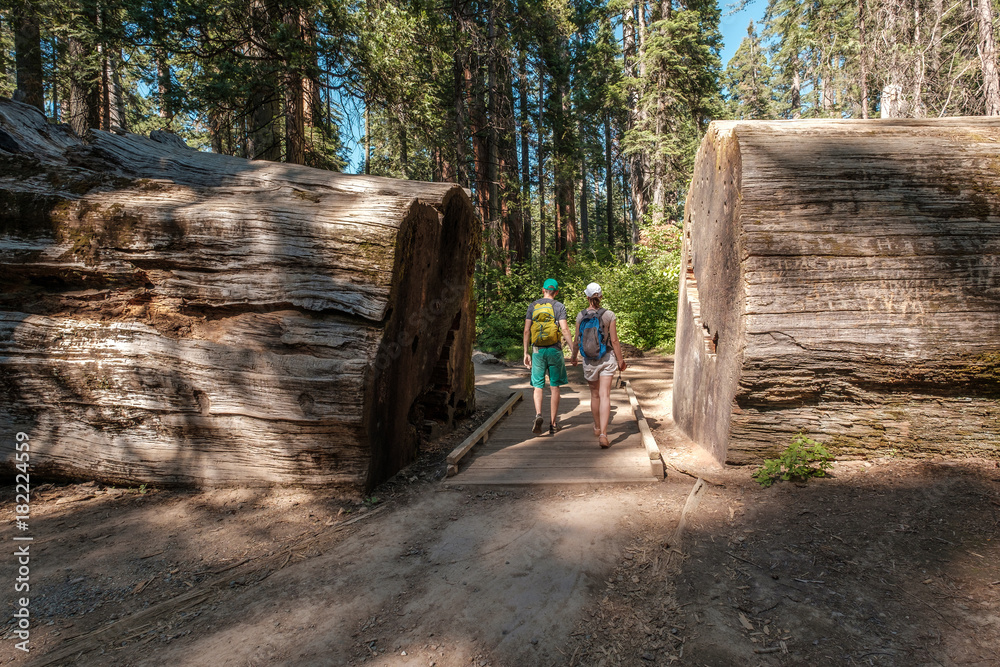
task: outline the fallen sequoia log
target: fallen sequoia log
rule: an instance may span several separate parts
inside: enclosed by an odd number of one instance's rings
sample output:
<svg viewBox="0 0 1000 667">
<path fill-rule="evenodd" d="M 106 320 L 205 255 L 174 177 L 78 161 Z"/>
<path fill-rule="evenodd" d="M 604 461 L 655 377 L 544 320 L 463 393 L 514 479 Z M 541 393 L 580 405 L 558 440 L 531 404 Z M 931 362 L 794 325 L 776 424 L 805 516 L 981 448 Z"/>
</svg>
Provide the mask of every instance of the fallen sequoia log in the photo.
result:
<svg viewBox="0 0 1000 667">
<path fill-rule="evenodd" d="M 310 168 L 199 152 L 163 132 L 158 139 L 93 132 L 82 142 L 67 127 L 50 125 L 32 107 L 2 100 L 0 107 L 0 422 L 2 460 L 13 466 L 13 434 L 20 430 L 30 435 L 32 472 L 41 475 L 136 483 L 211 485 L 341 485 L 368 490 L 414 460 L 422 431 L 474 410 L 472 278 L 480 228 L 466 192 L 455 184 L 410 182 L 339 174 Z"/>
<path fill-rule="evenodd" d="M 957 118 L 936 120 L 713 122 L 701 145 L 686 206 L 677 334 L 673 411 L 678 426 L 722 462 L 746 463 L 779 453 L 799 431 L 828 444 L 841 454 L 895 451 L 1000 456 L 1000 119 Z"/>
</svg>

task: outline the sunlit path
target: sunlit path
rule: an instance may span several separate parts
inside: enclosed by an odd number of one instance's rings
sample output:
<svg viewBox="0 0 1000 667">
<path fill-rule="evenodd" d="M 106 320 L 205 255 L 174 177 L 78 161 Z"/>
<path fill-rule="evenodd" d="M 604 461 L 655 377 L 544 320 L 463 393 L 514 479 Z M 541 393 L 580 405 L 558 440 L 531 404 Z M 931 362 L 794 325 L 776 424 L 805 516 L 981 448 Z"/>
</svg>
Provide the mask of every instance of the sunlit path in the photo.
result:
<svg viewBox="0 0 1000 667">
<path fill-rule="evenodd" d="M 502 419 L 490 433 L 487 442 L 479 444 L 459 465 L 459 474 L 444 481 L 449 485 L 565 484 L 582 483 L 631 483 L 656 481 L 624 388 L 612 389 L 612 412 L 608 432 L 611 448 L 601 449 L 593 433 L 589 389 L 579 368 L 569 368 L 570 384 L 563 387 L 559 413 L 564 428 L 550 436 L 548 432 L 548 389 L 546 389 L 543 413 L 546 418 L 542 434 L 536 435 L 531 431 L 534 414 L 530 386 L 524 387 L 525 399 L 518 403 L 510 415 Z"/>
</svg>

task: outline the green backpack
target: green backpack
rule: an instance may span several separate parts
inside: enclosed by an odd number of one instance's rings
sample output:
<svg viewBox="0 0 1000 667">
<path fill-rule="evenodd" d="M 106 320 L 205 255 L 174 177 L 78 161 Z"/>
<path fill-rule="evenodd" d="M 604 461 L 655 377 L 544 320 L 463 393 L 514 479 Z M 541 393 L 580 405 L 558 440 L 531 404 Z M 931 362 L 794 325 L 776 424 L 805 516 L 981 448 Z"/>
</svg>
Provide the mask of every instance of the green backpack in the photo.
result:
<svg viewBox="0 0 1000 667">
<path fill-rule="evenodd" d="M 555 319 L 553 306 L 551 302 L 535 304 L 532 311 L 532 323 L 530 329 L 530 338 L 532 345 L 542 347 L 556 345 L 559 341 L 559 327 Z"/>
</svg>

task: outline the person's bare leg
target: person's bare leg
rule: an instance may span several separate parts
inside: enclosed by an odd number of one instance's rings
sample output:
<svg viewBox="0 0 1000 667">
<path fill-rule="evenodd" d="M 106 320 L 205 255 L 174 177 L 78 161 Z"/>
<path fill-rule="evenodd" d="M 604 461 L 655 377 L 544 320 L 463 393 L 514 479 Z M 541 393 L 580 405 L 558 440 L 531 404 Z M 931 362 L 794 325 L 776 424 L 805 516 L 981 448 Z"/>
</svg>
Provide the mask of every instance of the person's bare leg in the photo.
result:
<svg viewBox="0 0 1000 667">
<path fill-rule="evenodd" d="M 606 435 L 610 416 L 610 389 L 613 376 L 602 376 L 599 377 L 600 411 L 600 427 L 601 433 Z"/>
<path fill-rule="evenodd" d="M 535 410 L 536 415 L 542 414 L 543 398 L 543 388 L 534 388 L 533 394 Z"/>
<path fill-rule="evenodd" d="M 550 386 L 550 424 L 554 424 L 556 422 L 558 414 L 558 409 L 560 398 L 560 387 Z"/>
<path fill-rule="evenodd" d="M 600 424 L 600 406 L 599 381 L 595 381 L 591 382 L 588 382 L 590 388 L 591 400 L 591 409 L 594 425 L 595 435 L 599 435 L 602 432 Z"/>
</svg>

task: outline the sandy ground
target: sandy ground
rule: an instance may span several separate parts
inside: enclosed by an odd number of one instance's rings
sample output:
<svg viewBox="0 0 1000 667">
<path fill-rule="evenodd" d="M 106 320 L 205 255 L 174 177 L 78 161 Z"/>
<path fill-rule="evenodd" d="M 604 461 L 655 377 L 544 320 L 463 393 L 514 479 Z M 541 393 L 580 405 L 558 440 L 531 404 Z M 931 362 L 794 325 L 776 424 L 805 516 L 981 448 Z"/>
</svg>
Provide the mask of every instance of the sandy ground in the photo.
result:
<svg viewBox="0 0 1000 667">
<path fill-rule="evenodd" d="M 116 489 L 84 484 L 38 486 L 33 499 L 30 655 L 16 650 L 13 619 L 6 622 L 0 652 L 2 663 L 98 665 L 498 665 L 1000 665 L 1000 467 L 997 461 L 871 459 L 838 462 L 830 479 L 760 489 L 745 468 L 713 468 L 672 427 L 669 410 L 671 359 L 647 355 L 627 372 L 670 468 L 664 483 L 640 486 L 443 488 L 444 455 L 527 378 L 525 371 L 494 364 L 478 364 L 479 412 L 456 432 L 427 445 L 421 459 L 364 500 L 299 489 L 179 491 L 150 488 Z M 14 487 L 3 487 L 3 540 L 12 546 Z M 13 609 L 16 558 L 1 557 L 8 609 Z"/>
</svg>

